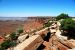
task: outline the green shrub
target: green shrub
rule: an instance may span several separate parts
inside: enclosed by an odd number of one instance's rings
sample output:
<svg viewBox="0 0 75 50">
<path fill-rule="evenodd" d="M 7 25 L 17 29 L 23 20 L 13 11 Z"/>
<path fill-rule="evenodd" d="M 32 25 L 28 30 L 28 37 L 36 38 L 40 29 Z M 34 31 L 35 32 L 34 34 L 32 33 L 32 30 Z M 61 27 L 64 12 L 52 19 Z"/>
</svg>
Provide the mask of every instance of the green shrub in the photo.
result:
<svg viewBox="0 0 75 50">
<path fill-rule="evenodd" d="M 18 44 L 14 41 L 11 41 L 10 44 L 11 46 L 9 47 L 13 47 L 17 45 Z"/>
<path fill-rule="evenodd" d="M 2 49 L 1 47 L 2 50 L 3 48 L 6 49 L 10 47 L 11 45 L 10 44 L 10 40 L 8 40 L 4 42 L 1 44 Z"/>
<path fill-rule="evenodd" d="M 23 33 L 23 29 L 19 29 L 18 32 L 19 33 Z"/>
<path fill-rule="evenodd" d="M 2 47 L 0 47 L 0 50 L 7 50 Z"/>
<path fill-rule="evenodd" d="M 70 18 L 66 19 L 65 18 L 62 22 L 61 20 L 61 29 L 66 30 L 71 30 L 75 28 L 75 21 Z"/>
<path fill-rule="evenodd" d="M 8 41 L 6 41 L 1 44 L 1 48 L 0 49 L 6 49 L 10 47 L 16 46 L 18 44 L 14 41 L 6 40 Z"/>
<path fill-rule="evenodd" d="M 14 32 L 11 34 L 10 35 L 11 40 L 17 40 L 17 34 Z"/>
<path fill-rule="evenodd" d="M 69 18 L 68 14 L 61 13 L 61 14 L 56 17 L 56 20 L 64 19 Z"/>
<path fill-rule="evenodd" d="M 75 37 L 75 21 L 70 18 L 66 18 L 68 19 L 63 19 L 65 20 L 61 21 L 61 27 L 60 27 L 64 32 L 64 34 L 69 36 L 70 37 Z"/>
</svg>

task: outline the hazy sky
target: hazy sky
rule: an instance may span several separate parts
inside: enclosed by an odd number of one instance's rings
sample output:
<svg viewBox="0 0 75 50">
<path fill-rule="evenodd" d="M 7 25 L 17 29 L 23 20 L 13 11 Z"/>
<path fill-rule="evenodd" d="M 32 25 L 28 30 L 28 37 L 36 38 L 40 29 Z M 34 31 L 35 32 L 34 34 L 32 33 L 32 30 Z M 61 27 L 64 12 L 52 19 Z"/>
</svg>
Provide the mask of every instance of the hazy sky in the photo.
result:
<svg viewBox="0 0 75 50">
<path fill-rule="evenodd" d="M 74 16 L 75 18 L 75 0 L 0 0 L 0 16 L 9 16 L 7 17 L 11 16 L 9 17 L 13 16 L 11 17 L 16 16 L 20 16 L 18 17 L 25 16 L 56 16 L 60 14 L 61 13 L 66 13 L 70 15 L 70 16 Z"/>
</svg>

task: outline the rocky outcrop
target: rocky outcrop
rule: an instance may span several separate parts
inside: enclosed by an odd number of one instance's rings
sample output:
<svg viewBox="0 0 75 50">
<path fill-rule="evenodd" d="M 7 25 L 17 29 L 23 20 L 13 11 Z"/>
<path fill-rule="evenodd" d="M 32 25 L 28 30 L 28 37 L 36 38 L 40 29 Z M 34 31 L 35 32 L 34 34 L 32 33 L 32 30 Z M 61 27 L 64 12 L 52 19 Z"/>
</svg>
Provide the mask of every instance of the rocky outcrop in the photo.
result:
<svg viewBox="0 0 75 50">
<path fill-rule="evenodd" d="M 42 50 L 68 50 L 69 49 L 75 48 L 75 42 L 71 42 L 69 40 L 67 40 L 67 37 L 65 37 L 61 35 L 61 31 L 59 30 L 59 28 L 57 28 L 58 27 L 53 25 L 52 27 L 54 27 L 54 29 L 51 29 L 51 27 L 48 28 L 48 27 L 36 32 L 33 32 L 33 35 L 29 37 L 28 39 L 24 40 L 25 36 L 24 37 L 21 36 L 21 38 L 17 38 L 20 39 L 23 42 L 18 45 L 16 47 L 14 47 L 14 50 L 37 50 L 42 43 L 45 46 L 45 48 L 43 48 Z M 48 32 L 52 33 L 50 35 L 48 34 L 49 35 L 48 41 L 44 40 L 44 38 L 42 39 L 42 36 L 46 37 Z M 50 28 L 50 29 L 49 28 Z M 23 40 L 24 40 L 24 41 Z"/>
</svg>

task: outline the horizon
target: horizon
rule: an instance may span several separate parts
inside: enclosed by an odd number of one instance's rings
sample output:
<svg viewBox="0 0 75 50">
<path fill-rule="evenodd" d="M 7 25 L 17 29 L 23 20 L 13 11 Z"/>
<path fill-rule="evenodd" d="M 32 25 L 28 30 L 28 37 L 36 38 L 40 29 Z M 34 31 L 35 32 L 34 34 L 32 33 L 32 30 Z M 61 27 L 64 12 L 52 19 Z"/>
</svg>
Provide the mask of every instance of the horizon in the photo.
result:
<svg viewBox="0 0 75 50">
<path fill-rule="evenodd" d="M 0 17 L 30 17 L 43 16 L 56 16 L 62 13 L 68 14 L 69 16 L 74 17 L 75 17 L 75 13 L 74 15 L 75 11 L 75 0 L 0 0 Z"/>
</svg>

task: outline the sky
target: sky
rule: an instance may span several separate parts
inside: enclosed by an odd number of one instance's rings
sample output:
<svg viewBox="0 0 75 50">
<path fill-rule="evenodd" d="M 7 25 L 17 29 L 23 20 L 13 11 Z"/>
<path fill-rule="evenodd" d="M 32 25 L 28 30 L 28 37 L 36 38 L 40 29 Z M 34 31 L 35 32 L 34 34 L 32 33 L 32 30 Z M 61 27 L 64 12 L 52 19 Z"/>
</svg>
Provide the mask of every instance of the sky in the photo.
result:
<svg viewBox="0 0 75 50">
<path fill-rule="evenodd" d="M 75 17 L 75 0 L 0 0 L 0 16 L 3 17 L 20 17 L 33 16 L 56 16 L 62 13 L 65 13 L 69 15 L 70 16 Z"/>
</svg>

